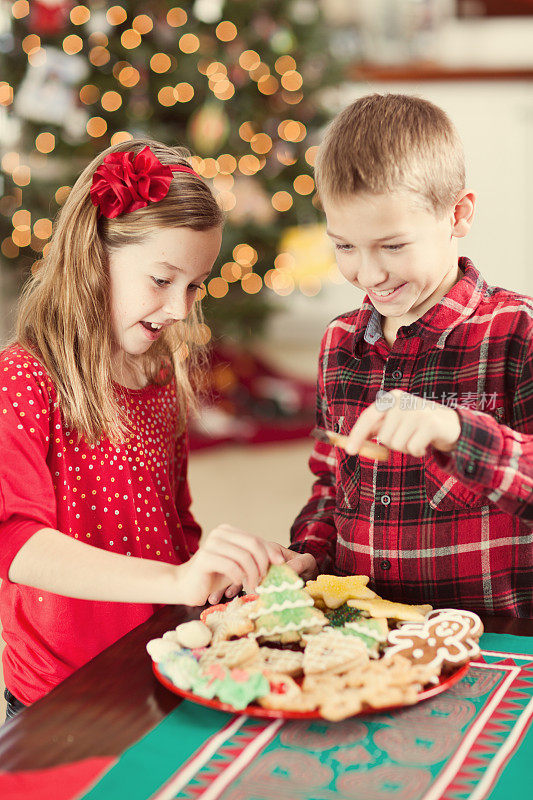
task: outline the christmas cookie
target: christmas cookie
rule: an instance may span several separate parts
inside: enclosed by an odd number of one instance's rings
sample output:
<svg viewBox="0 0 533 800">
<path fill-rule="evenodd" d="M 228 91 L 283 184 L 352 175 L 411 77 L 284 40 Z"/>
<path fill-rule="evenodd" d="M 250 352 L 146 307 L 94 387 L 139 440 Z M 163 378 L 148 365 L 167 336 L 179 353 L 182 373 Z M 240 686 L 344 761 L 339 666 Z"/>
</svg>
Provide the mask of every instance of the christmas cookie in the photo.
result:
<svg viewBox="0 0 533 800">
<path fill-rule="evenodd" d="M 269 674 L 270 692 L 258 700 L 259 704 L 267 709 L 305 712 L 309 712 L 315 710 L 318 704 L 318 699 L 310 694 L 304 693 L 301 687 L 290 677 L 284 674 Z"/>
<path fill-rule="evenodd" d="M 402 621 L 424 622 L 425 616 L 421 608 L 431 611 L 431 606 L 422 607 L 393 602 L 377 597 L 371 600 L 361 599 L 351 599 L 347 601 L 348 606 L 365 611 L 373 618 L 392 619 Z"/>
<path fill-rule="evenodd" d="M 238 612 L 224 614 L 218 625 L 214 626 L 213 639 L 214 643 L 231 639 L 245 636 L 254 630 L 254 625 L 250 617 Z"/>
<path fill-rule="evenodd" d="M 259 648 L 257 642 L 251 638 L 243 638 L 234 640 L 222 641 L 212 645 L 204 651 L 199 660 L 202 667 L 206 667 L 213 663 L 218 663 L 229 668 L 244 667 L 252 662 L 257 661 L 259 653 Z"/>
<path fill-rule="evenodd" d="M 305 675 L 336 670 L 341 668 L 356 667 L 366 665 L 369 659 L 367 649 L 359 639 L 345 636 L 336 629 L 323 630 L 319 635 L 308 638 L 303 657 L 303 669 Z"/>
<path fill-rule="evenodd" d="M 318 609 L 314 608 L 313 600 L 303 588 L 303 580 L 286 564 L 271 566 L 267 574 L 257 590 L 259 596 L 254 609 L 250 612 L 250 616 L 255 622 L 253 635 L 269 641 L 277 641 L 286 643 L 299 641 L 303 633 L 317 632 L 327 624 L 327 619 Z"/>
<path fill-rule="evenodd" d="M 205 647 L 211 642 L 212 637 L 212 633 L 209 627 L 199 620 L 194 620 L 178 625 L 175 630 L 176 640 L 183 647 L 193 649 Z"/>
<path fill-rule="evenodd" d="M 376 593 L 371 590 L 366 586 L 370 577 L 361 575 L 342 577 L 326 574 L 317 575 L 316 581 L 308 581 L 306 584 L 306 591 L 315 599 L 319 599 L 329 608 L 334 609 L 339 607 L 348 600 L 353 598 L 368 599 L 376 597 Z"/>
<path fill-rule="evenodd" d="M 303 673 L 303 660 L 304 656 L 302 651 L 284 650 L 267 647 L 259 647 L 260 662 L 264 668 L 273 673 L 282 673 L 295 678 Z"/>
<path fill-rule="evenodd" d="M 171 655 L 179 653 L 182 649 L 177 642 L 163 638 L 157 638 L 149 641 L 146 645 L 146 650 L 154 662 L 157 663 L 161 662 L 170 657 Z"/>
<path fill-rule="evenodd" d="M 428 668 L 442 669 L 444 671 L 461 666 L 479 655 L 479 645 L 470 635 L 473 623 L 477 623 L 471 611 L 463 615 L 461 611 L 450 610 L 434 614 L 422 624 L 405 624 L 400 628 L 389 633 L 388 640 L 389 646 L 385 652 L 385 659 L 399 653 L 416 665 L 422 665 Z"/>
</svg>

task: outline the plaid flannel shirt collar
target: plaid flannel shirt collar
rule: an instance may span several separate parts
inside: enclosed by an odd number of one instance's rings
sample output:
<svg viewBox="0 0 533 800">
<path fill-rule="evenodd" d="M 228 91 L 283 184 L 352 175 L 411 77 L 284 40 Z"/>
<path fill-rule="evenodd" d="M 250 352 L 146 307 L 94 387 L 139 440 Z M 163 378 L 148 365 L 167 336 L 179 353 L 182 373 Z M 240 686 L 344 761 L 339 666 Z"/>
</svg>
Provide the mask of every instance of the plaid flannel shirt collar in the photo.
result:
<svg viewBox="0 0 533 800">
<path fill-rule="evenodd" d="M 485 295 L 489 292 L 489 288 L 469 258 L 461 257 L 458 264 L 464 275 L 439 302 L 431 308 L 419 319 L 398 331 L 398 337 L 419 336 L 430 346 L 436 346 L 440 349 L 444 348 L 446 339 L 453 329 L 466 320 L 472 315 Z M 353 338 L 355 355 L 359 355 L 363 341 L 372 345 L 382 336 L 381 316 L 366 296 L 361 307 L 355 314 Z"/>
</svg>

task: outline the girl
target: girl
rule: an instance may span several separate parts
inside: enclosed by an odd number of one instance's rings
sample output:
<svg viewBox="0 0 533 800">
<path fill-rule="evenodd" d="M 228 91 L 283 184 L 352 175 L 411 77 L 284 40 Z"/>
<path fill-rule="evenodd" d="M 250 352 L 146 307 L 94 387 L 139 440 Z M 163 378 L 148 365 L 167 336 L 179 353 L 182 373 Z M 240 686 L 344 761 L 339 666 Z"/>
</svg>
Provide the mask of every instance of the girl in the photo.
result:
<svg viewBox="0 0 533 800">
<path fill-rule="evenodd" d="M 200 530 L 191 513 L 187 474 L 186 411 L 193 401 L 189 374 L 200 366 L 201 314 L 197 296 L 219 253 L 223 217 L 209 188 L 188 165 L 185 151 L 144 138 L 113 146 L 93 160 L 77 180 L 60 212 L 50 247 L 22 294 L 14 342 L 0 354 L 0 433 L 3 455 L 0 465 L 0 608 L 6 645 L 3 657 L 9 716 L 21 706 L 37 700 L 67 676 L 152 614 L 158 603 L 198 605 L 236 594 L 241 585 L 253 589 L 271 563 L 282 563 L 284 549 L 226 525 L 218 526 L 199 547 Z"/>
</svg>

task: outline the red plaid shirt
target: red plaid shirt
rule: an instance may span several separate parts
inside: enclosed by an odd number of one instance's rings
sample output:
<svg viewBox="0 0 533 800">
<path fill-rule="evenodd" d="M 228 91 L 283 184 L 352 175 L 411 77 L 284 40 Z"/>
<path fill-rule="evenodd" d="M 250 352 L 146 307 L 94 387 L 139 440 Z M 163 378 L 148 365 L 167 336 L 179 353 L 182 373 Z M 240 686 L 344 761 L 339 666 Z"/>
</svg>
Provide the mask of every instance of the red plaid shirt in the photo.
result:
<svg viewBox="0 0 533 800">
<path fill-rule="evenodd" d="M 317 422 L 320 427 L 348 434 L 362 410 L 374 401 L 378 390 L 398 389 L 457 408 L 462 431 L 455 451 L 448 455 L 430 447 L 424 459 L 393 452 L 386 463 L 355 457 L 324 443 L 316 443 L 309 464 L 316 479 L 311 497 L 299 515 L 291 530 L 292 550 L 313 553 L 322 572 L 369 575 L 375 591 L 391 600 L 468 608 L 491 613 L 533 617 L 533 300 L 501 288 L 489 287 L 468 259 L 459 259 L 464 275 L 442 300 L 411 325 L 400 328 L 392 349 L 383 339 L 379 314 L 366 297 L 361 308 L 340 316 L 330 324 L 322 341 L 317 397 Z"/>
</svg>

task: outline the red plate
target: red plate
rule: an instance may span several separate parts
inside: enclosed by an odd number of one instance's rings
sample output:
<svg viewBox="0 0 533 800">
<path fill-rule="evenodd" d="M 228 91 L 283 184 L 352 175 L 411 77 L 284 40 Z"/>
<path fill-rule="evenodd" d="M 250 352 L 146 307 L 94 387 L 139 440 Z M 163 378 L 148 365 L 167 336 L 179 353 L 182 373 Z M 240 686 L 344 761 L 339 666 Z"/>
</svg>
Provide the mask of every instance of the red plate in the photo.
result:
<svg viewBox="0 0 533 800">
<path fill-rule="evenodd" d="M 318 711 L 308 712 L 303 712 L 267 709 L 257 705 L 251 704 L 241 710 L 215 699 L 207 699 L 188 691 L 182 690 L 177 687 L 159 671 L 157 664 L 153 662 L 153 671 L 158 680 L 168 689 L 183 698 L 207 707 L 235 714 L 245 714 L 253 717 L 295 719 L 322 719 Z M 449 675 L 441 676 L 439 683 L 418 693 L 417 703 L 433 697 L 447 690 L 462 679 L 470 666 L 466 664 Z M 354 716 L 382 713 L 395 709 L 405 707 L 403 704 L 389 707 L 376 709 L 367 709 Z M 200 619 L 205 622 L 206 616 L 225 607 L 227 603 L 215 605 L 201 612 Z M 249 595 L 244 598 L 245 602 L 250 602 L 257 599 L 257 595 Z"/>
<path fill-rule="evenodd" d="M 245 714 L 253 717 L 295 719 L 323 719 L 318 711 L 308 712 L 303 712 L 267 709 L 257 705 L 250 704 L 244 709 L 237 709 L 229 704 L 224 703 L 216 699 L 207 699 L 193 693 L 178 688 L 158 670 L 157 664 L 153 662 L 153 671 L 158 680 L 169 690 L 183 698 L 204 706 L 234 714 Z M 469 669 L 470 665 L 466 664 L 453 673 L 441 678 L 440 683 L 419 693 L 416 703 L 429 699 L 447 690 L 462 679 Z M 364 710 L 353 716 L 383 713 L 399 708 L 410 707 L 411 706 L 399 705 L 376 709 L 370 708 Z"/>
</svg>

